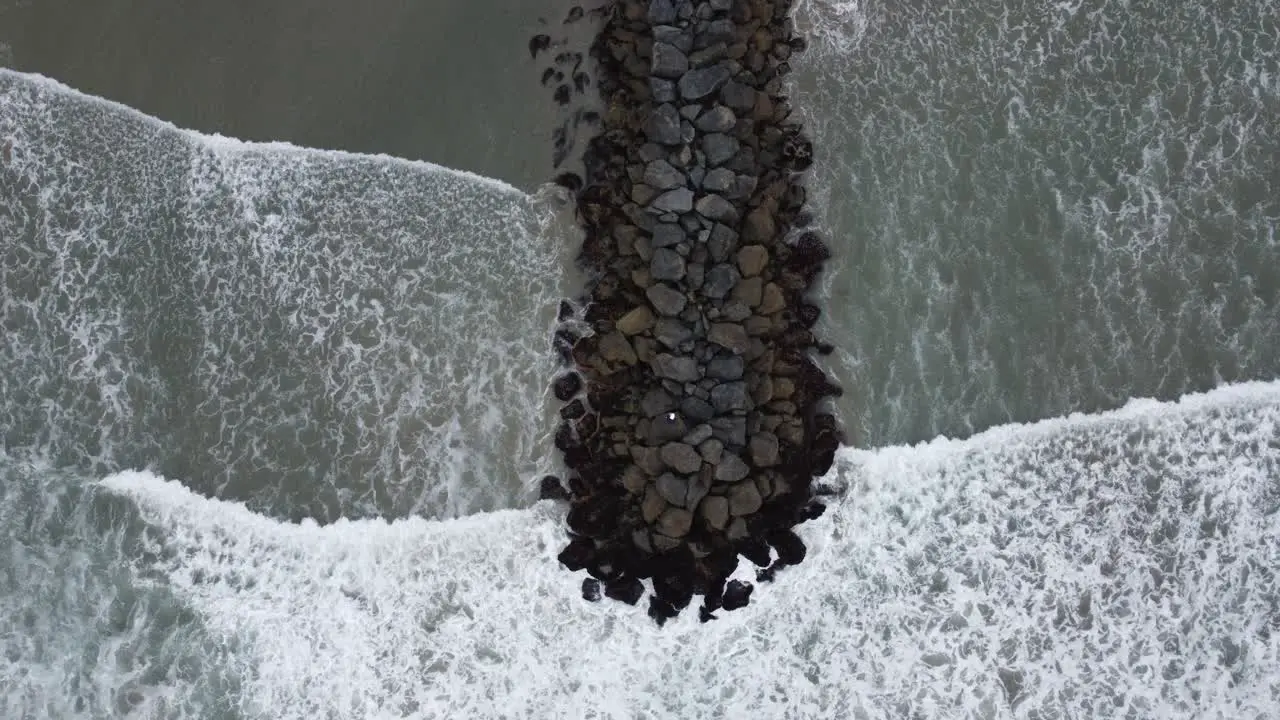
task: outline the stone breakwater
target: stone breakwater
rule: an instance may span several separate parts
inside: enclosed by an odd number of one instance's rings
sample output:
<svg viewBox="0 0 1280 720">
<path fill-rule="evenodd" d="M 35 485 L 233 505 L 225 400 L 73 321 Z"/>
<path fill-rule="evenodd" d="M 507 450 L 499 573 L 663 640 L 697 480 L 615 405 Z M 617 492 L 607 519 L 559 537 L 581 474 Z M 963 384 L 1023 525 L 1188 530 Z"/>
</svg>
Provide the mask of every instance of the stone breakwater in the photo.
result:
<svg viewBox="0 0 1280 720">
<path fill-rule="evenodd" d="M 743 556 L 760 568 L 756 581 L 771 581 L 779 568 L 801 562 L 807 550 L 792 528 L 824 511 L 814 479 L 828 472 L 843 435 L 823 400 L 839 393 L 809 354 L 831 350 L 811 332 L 820 312 L 806 296 L 831 253 L 808 223 L 801 172 L 811 163 L 811 149 L 783 91 L 789 57 L 805 48 L 789 17 L 791 0 L 618 0 L 599 10 L 602 25 L 589 51 L 602 110 L 590 113 L 599 130 L 585 145 L 582 177 L 566 173 L 557 180 L 573 191 L 584 240 L 578 261 L 592 280 L 578 303 L 563 302 L 553 345 L 569 368 L 554 379 L 553 392 L 563 404 L 554 440 L 568 469 L 567 486 L 555 477 L 543 478 L 542 497 L 567 499 L 570 541 L 558 558 L 571 570 L 587 569 L 582 595 L 636 603 L 644 593 L 642 579 L 653 579 L 648 613 L 661 624 L 702 595 L 701 619 L 748 604 L 753 585 L 728 578 Z M 538 36 L 530 49 L 551 47 L 548 36 Z M 557 138 L 557 160 L 566 157 L 562 132 Z"/>
</svg>

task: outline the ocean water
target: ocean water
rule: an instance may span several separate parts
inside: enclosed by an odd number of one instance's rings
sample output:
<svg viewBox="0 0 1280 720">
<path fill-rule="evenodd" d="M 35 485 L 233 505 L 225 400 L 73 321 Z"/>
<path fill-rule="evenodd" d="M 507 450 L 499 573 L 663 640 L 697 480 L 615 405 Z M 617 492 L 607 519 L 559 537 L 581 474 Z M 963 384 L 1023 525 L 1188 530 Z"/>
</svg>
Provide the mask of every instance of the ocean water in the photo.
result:
<svg viewBox="0 0 1280 720">
<path fill-rule="evenodd" d="M 1280 130 L 1279 11 L 1269 3 L 1062 3 L 971 0 L 927 12 L 916 3 L 804 0 L 795 14 L 812 47 L 794 62 L 795 99 L 819 152 L 809 196 L 837 254 L 821 292 L 831 372 L 848 390 L 837 407 L 857 447 L 842 450 L 828 480 L 846 489 L 823 518 L 800 527 L 810 558 L 754 593 L 751 606 L 703 626 L 690 613 L 658 630 L 639 608 L 581 602 L 576 580 L 554 561 L 564 539 L 560 509 L 531 499 L 537 477 L 553 470 L 550 334 L 559 297 L 575 294 L 574 237 L 559 194 L 418 161 L 240 141 L 186 130 L 36 75 L 0 71 L 0 718 L 778 717 L 783 718 L 1271 718 L 1280 714 L 1280 308 Z"/>
</svg>

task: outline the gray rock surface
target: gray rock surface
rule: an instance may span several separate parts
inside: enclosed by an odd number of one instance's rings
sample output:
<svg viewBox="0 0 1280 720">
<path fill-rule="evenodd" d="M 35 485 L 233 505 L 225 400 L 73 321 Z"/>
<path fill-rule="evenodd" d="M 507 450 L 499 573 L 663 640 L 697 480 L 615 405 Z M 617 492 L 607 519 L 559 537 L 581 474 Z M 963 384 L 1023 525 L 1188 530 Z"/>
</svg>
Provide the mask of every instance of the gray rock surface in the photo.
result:
<svg viewBox="0 0 1280 720">
<path fill-rule="evenodd" d="M 658 282 L 646 290 L 646 296 L 657 312 L 662 315 L 671 316 L 678 314 L 686 307 L 687 299 L 684 294 L 669 286 Z"/>
<path fill-rule="evenodd" d="M 707 96 L 717 91 L 729 81 L 731 74 L 728 68 L 722 64 L 689 70 L 677 82 L 681 97 L 687 100 L 697 100 Z"/>
</svg>

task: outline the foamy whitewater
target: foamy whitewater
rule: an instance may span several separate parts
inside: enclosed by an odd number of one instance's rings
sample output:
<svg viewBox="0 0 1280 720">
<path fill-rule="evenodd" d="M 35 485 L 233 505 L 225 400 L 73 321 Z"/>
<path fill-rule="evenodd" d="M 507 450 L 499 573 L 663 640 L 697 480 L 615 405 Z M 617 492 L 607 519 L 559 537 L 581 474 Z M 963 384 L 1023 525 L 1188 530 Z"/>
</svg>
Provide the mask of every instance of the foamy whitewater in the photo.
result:
<svg viewBox="0 0 1280 720">
<path fill-rule="evenodd" d="M 821 519 L 800 526 L 809 559 L 753 593 L 751 605 L 703 626 L 691 612 L 657 629 L 639 607 L 587 603 L 554 556 L 564 543 L 562 507 L 529 501 L 538 476 L 553 471 L 550 334 L 558 299 L 575 293 L 573 233 L 550 190 L 530 195 L 494 180 L 425 163 L 201 136 L 31 74 L 0 73 L 0 718 L 344 719 L 351 718 L 1280 718 L 1280 245 L 1277 241 L 1280 84 L 1275 3 L 968 0 L 938 14 L 912 3 L 803 0 L 796 18 L 813 42 L 795 64 L 796 99 L 819 153 L 810 195 L 837 253 L 824 285 L 823 333 L 840 348 L 832 371 L 848 390 L 839 409 L 863 450 L 843 449 L 827 480 L 844 490 Z"/>
</svg>

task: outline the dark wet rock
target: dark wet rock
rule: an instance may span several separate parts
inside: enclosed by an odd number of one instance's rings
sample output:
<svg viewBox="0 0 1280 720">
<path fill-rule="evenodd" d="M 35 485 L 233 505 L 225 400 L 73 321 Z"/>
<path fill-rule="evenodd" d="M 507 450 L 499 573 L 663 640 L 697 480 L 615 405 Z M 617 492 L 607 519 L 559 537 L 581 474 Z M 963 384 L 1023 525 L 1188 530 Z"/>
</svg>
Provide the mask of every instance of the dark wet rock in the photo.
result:
<svg viewBox="0 0 1280 720">
<path fill-rule="evenodd" d="M 699 369 L 697 361 L 693 357 L 683 356 L 675 356 L 664 352 L 656 355 L 652 364 L 655 374 L 661 377 L 669 378 L 678 382 L 693 382 L 699 379 Z"/>
<path fill-rule="evenodd" d="M 651 209 L 663 212 L 682 213 L 688 212 L 693 209 L 694 195 L 693 191 L 685 186 L 664 192 L 652 201 L 649 205 Z"/>
<path fill-rule="evenodd" d="M 699 397 L 685 397 L 681 402 L 680 407 L 682 414 L 692 422 L 704 422 L 713 418 L 715 414 L 714 408 L 707 402 Z"/>
<path fill-rule="evenodd" d="M 651 141 L 666 145 L 679 145 L 682 141 L 680 118 L 674 105 L 668 103 L 664 103 L 655 108 L 650 114 L 646 128 L 646 133 Z"/>
<path fill-rule="evenodd" d="M 653 46 L 651 71 L 652 75 L 663 78 L 674 79 L 678 78 L 689 69 L 689 58 L 682 52 L 672 45 L 662 42 L 655 42 Z"/>
<path fill-rule="evenodd" d="M 666 621 L 675 617 L 679 614 L 679 611 L 668 602 L 658 598 L 657 596 L 651 596 L 647 615 L 660 627 L 664 625 Z"/>
<path fill-rule="evenodd" d="M 676 507 L 669 507 L 660 514 L 655 524 L 655 529 L 662 534 L 672 538 L 680 538 L 687 535 L 692 525 L 692 513 L 687 509 Z"/>
<path fill-rule="evenodd" d="M 648 431 L 648 442 L 654 445 L 660 445 L 664 443 L 682 438 L 687 432 L 687 424 L 685 420 L 680 414 L 673 412 L 667 412 L 654 417 L 650 421 Z M 659 450 L 659 457 L 661 460 L 661 454 Z M 666 465 L 665 460 L 662 465 Z"/>
<path fill-rule="evenodd" d="M 722 105 L 715 105 L 700 115 L 694 124 L 700 131 L 711 133 L 726 133 L 734 128 L 737 120 L 732 110 Z"/>
<path fill-rule="evenodd" d="M 638 578 L 630 577 L 624 577 L 607 582 L 605 586 L 605 597 L 631 605 L 635 605 L 643 594 L 644 586 Z"/>
<path fill-rule="evenodd" d="M 740 146 L 737 140 L 731 136 L 721 133 L 709 133 L 702 138 L 701 146 L 709 166 L 718 166 L 726 162 L 736 154 Z"/>
<path fill-rule="evenodd" d="M 805 543 L 792 531 L 787 529 L 776 531 L 770 534 L 768 541 L 777 553 L 779 563 L 787 565 L 798 565 L 803 561 L 807 553 Z"/>
<path fill-rule="evenodd" d="M 711 488 L 714 474 L 714 468 L 707 466 L 689 478 L 687 493 L 684 506 L 691 510 L 696 509 L 700 503 L 708 494 Z"/>
<path fill-rule="evenodd" d="M 752 584 L 734 579 L 727 582 L 722 599 L 722 606 L 724 610 L 731 611 L 745 607 L 749 604 L 750 598 L 754 588 Z"/>
<path fill-rule="evenodd" d="M 636 335 L 652 328 L 655 321 L 653 313 L 648 306 L 641 305 L 634 308 L 620 318 L 615 325 L 616 329 L 626 335 Z"/>
<path fill-rule="evenodd" d="M 779 442 L 777 436 L 769 432 L 760 432 L 751 437 L 749 447 L 752 463 L 757 467 L 770 467 L 779 463 Z"/>
<path fill-rule="evenodd" d="M 634 462 L 645 472 L 649 475 L 655 476 L 662 472 L 665 467 L 661 460 L 657 446 L 653 447 L 641 445 L 631 445 L 629 449 L 630 454 Z"/>
<path fill-rule="evenodd" d="M 761 277 L 757 276 L 743 279 L 736 285 L 730 298 L 748 307 L 756 307 L 761 304 L 763 283 Z"/>
<path fill-rule="evenodd" d="M 654 523 L 667 506 L 666 502 L 661 496 L 654 485 L 650 485 L 645 492 L 644 498 L 641 505 L 642 517 L 646 523 Z"/>
<path fill-rule="evenodd" d="M 681 344 L 693 337 L 693 332 L 686 324 L 675 318 L 664 317 L 657 322 L 653 329 L 653 337 L 669 349 L 676 349 Z"/>
<path fill-rule="evenodd" d="M 743 227 L 743 239 L 746 244 L 771 244 L 774 240 L 777 232 L 773 217 L 766 207 L 760 206 L 746 215 Z"/>
<path fill-rule="evenodd" d="M 546 475 L 540 480 L 539 495 L 539 500 L 568 500 L 569 496 L 560 479 L 553 475 Z"/>
<path fill-rule="evenodd" d="M 736 454 L 725 452 L 716 468 L 715 478 L 718 482 L 731 483 L 736 483 L 746 478 L 750 471 L 749 467 Z"/>
<path fill-rule="evenodd" d="M 647 417 L 655 417 L 663 413 L 672 411 L 678 407 L 678 401 L 661 388 L 650 388 L 641 399 L 640 406 L 641 412 Z"/>
<path fill-rule="evenodd" d="M 558 561 L 571 571 L 575 572 L 584 568 L 589 564 L 595 553 L 595 544 L 591 539 L 580 537 L 572 540 L 558 555 Z"/>
<path fill-rule="evenodd" d="M 769 315 L 782 311 L 786 306 L 785 297 L 780 287 L 775 283 L 772 282 L 765 285 L 762 292 L 762 298 L 757 310 L 761 315 Z"/>
<path fill-rule="evenodd" d="M 698 214 L 712 221 L 726 223 L 735 223 L 738 217 L 738 211 L 731 203 L 720 195 L 712 194 L 707 194 L 697 200 L 696 207 Z"/>
<path fill-rule="evenodd" d="M 580 376 L 575 373 L 565 373 L 556 377 L 553 383 L 553 391 L 556 398 L 563 402 L 567 402 L 582 389 L 582 381 Z"/>
<path fill-rule="evenodd" d="M 772 560 L 769 546 L 765 539 L 761 537 L 753 537 L 739 542 L 738 547 L 739 553 L 753 564 L 759 567 L 766 567 L 770 565 Z"/>
<path fill-rule="evenodd" d="M 580 398 L 576 398 L 560 409 L 559 413 L 562 419 L 569 420 L 575 420 L 586 414 L 586 407 Z"/>
<path fill-rule="evenodd" d="M 693 447 L 680 442 L 671 442 L 662 446 L 660 453 L 662 460 L 670 467 L 683 474 L 695 473 L 701 466 L 701 458 Z"/>
<path fill-rule="evenodd" d="M 712 437 L 699 444 L 699 453 L 703 458 L 705 462 L 712 464 L 718 464 L 722 458 L 724 446 L 722 441 L 716 438 Z"/>
<path fill-rule="evenodd" d="M 601 596 L 601 592 L 600 581 L 594 578 L 587 577 L 583 580 L 581 590 L 583 599 L 592 602 L 596 602 L 600 600 Z"/>
<path fill-rule="evenodd" d="M 730 193 L 733 190 L 736 177 L 732 171 L 724 168 L 715 168 L 705 174 L 701 182 L 701 187 L 707 191 L 722 194 Z"/>
<path fill-rule="evenodd" d="M 738 355 L 717 354 L 708 364 L 706 370 L 707 377 L 730 381 L 742 378 L 745 366 L 743 358 Z"/>
<path fill-rule="evenodd" d="M 651 277 L 656 280 L 671 281 L 678 281 L 685 277 L 686 271 L 684 260 L 679 254 L 670 248 L 664 248 L 654 250 L 650 266 Z"/>
<path fill-rule="evenodd" d="M 729 68 L 722 64 L 689 70 L 677 81 L 681 97 L 687 100 L 697 100 L 707 96 L 721 88 L 730 78 L 731 74 Z"/>
<path fill-rule="evenodd" d="M 749 337 L 743 326 L 736 323 L 714 323 L 708 333 L 708 340 L 735 354 L 741 354 L 745 352 L 748 345 Z"/>
<path fill-rule="evenodd" d="M 726 497 L 718 496 L 710 496 L 703 499 L 699 509 L 707 525 L 713 530 L 723 530 L 729 519 L 729 503 Z"/>
<path fill-rule="evenodd" d="M 688 490 L 688 482 L 686 478 L 670 473 L 664 473 L 655 480 L 655 486 L 658 492 L 669 504 L 685 507 Z"/>
<path fill-rule="evenodd" d="M 685 295 L 665 284 L 658 283 L 646 289 L 646 296 L 655 309 L 662 315 L 671 316 L 677 315 L 685 308 L 687 301 Z"/>
<path fill-rule="evenodd" d="M 646 164 L 643 179 L 646 184 L 658 190 L 666 190 L 683 186 L 687 183 L 684 174 L 675 168 L 665 160 L 658 159 Z"/>
<path fill-rule="evenodd" d="M 762 507 L 762 499 L 755 484 L 751 482 L 739 482 L 730 489 L 728 496 L 730 512 L 732 516 L 738 517 L 753 514 Z"/>
<path fill-rule="evenodd" d="M 621 475 L 621 482 L 624 488 L 630 493 L 636 495 L 642 494 L 648 481 L 648 477 L 640 467 L 636 465 L 628 465 Z"/>
<path fill-rule="evenodd" d="M 730 265 L 722 263 L 714 266 L 707 272 L 701 292 L 707 297 L 715 299 L 720 299 L 726 296 L 731 289 L 736 285 L 739 279 L 739 272 Z"/>
</svg>

